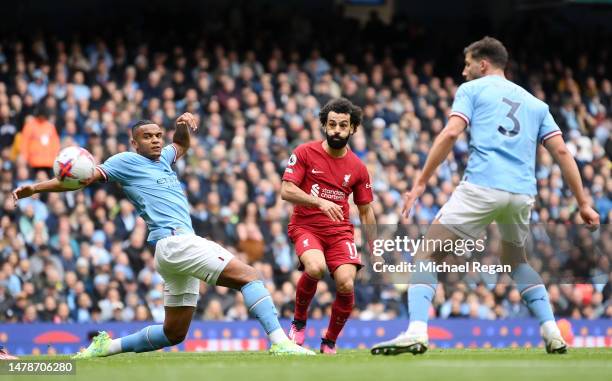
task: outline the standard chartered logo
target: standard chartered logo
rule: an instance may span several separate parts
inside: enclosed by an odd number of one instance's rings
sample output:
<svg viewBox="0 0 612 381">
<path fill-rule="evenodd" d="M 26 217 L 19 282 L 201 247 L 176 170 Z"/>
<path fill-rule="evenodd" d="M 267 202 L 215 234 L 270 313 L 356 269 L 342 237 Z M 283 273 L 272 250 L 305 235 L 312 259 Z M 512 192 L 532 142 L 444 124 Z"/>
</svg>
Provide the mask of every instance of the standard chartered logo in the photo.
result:
<svg viewBox="0 0 612 381">
<path fill-rule="evenodd" d="M 310 195 L 330 200 L 338 201 L 342 201 L 346 198 L 346 194 L 344 192 L 332 189 L 325 188 L 321 188 L 320 185 L 315 183 L 311 186 Z"/>
<path fill-rule="evenodd" d="M 310 194 L 315 197 L 319 197 L 320 189 L 320 188 L 319 184 L 316 184 L 316 183 L 312 185 L 311 189 Z"/>
</svg>

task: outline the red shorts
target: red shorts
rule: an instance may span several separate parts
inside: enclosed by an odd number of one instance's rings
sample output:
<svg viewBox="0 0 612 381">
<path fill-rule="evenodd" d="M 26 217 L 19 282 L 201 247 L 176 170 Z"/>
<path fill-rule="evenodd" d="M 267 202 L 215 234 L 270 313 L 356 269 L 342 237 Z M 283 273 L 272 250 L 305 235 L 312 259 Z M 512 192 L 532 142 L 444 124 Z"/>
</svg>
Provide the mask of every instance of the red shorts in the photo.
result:
<svg viewBox="0 0 612 381">
<path fill-rule="evenodd" d="M 363 266 L 360 255 L 355 245 L 353 232 L 348 231 L 331 234 L 327 234 L 300 227 L 290 226 L 288 230 L 288 235 L 294 244 L 296 249 L 296 254 L 300 257 L 305 251 L 315 249 L 322 251 L 325 257 L 327 267 L 332 275 L 339 266 L 345 264 L 355 264 L 359 270 Z M 303 271 L 303 266 L 300 261 L 299 269 Z"/>
</svg>

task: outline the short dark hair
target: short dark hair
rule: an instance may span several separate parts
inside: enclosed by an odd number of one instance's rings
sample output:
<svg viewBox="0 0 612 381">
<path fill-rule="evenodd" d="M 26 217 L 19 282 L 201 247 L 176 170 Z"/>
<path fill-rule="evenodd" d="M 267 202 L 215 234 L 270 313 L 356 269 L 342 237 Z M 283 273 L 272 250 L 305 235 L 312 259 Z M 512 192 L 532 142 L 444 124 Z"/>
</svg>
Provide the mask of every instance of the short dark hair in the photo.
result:
<svg viewBox="0 0 612 381">
<path fill-rule="evenodd" d="M 472 58 L 478 60 L 483 59 L 487 59 L 495 66 L 504 69 L 508 61 L 508 52 L 504 45 L 498 40 L 492 37 L 486 36 L 485 37 L 472 43 L 464 49 L 464 55 L 471 53 Z"/>
<path fill-rule="evenodd" d="M 132 136 L 134 136 L 137 129 L 142 126 L 145 125 L 152 124 L 156 124 L 154 121 L 146 119 L 142 119 L 134 123 L 131 127 Z"/>
<path fill-rule="evenodd" d="M 354 127 L 354 131 L 356 131 L 358 126 L 361 124 L 362 116 L 362 110 L 360 107 L 353 104 L 348 99 L 344 98 L 339 98 L 331 100 L 325 104 L 323 108 L 320 110 L 319 117 L 322 126 L 326 125 L 329 112 L 341 113 L 350 115 L 350 124 Z"/>
<path fill-rule="evenodd" d="M 52 113 L 52 111 L 45 105 L 43 100 L 40 101 L 42 102 L 35 106 L 34 111 L 34 115 L 39 118 L 41 118 L 48 119 Z"/>
</svg>

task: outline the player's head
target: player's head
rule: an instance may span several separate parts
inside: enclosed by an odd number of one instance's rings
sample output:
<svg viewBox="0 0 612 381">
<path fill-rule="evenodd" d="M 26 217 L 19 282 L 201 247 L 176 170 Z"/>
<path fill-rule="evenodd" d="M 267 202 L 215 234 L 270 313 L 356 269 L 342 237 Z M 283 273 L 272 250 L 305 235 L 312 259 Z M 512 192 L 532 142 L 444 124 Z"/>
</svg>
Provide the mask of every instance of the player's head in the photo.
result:
<svg viewBox="0 0 612 381">
<path fill-rule="evenodd" d="M 479 40 L 472 43 L 464 49 L 465 65 L 462 74 L 468 81 L 479 78 L 492 72 L 498 70 L 504 70 L 508 60 L 508 53 L 504 45 L 498 39 L 487 36 Z"/>
<path fill-rule="evenodd" d="M 34 110 L 34 113 L 37 118 L 44 119 L 48 119 L 51 113 L 51 110 L 45 105 L 41 103 L 42 104 L 37 105 Z"/>
<path fill-rule="evenodd" d="M 163 129 L 153 121 L 149 120 L 140 120 L 131 127 L 132 135 L 131 143 L 136 150 L 136 152 L 150 159 L 155 160 L 159 159 L 163 143 Z"/>
<path fill-rule="evenodd" d="M 341 149 L 345 147 L 350 137 L 361 123 L 362 111 L 360 107 L 354 105 L 348 100 L 344 98 L 338 98 L 330 101 L 322 108 L 319 114 L 320 121 L 325 133 L 327 142 L 330 147 L 334 149 Z"/>
</svg>

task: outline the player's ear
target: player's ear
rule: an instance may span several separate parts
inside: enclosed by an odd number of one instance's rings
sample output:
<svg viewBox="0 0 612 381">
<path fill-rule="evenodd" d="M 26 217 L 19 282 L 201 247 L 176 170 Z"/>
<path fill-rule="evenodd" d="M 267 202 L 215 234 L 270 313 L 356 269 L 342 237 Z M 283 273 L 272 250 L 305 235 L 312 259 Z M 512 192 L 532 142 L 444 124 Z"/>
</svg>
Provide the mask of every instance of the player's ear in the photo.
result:
<svg viewBox="0 0 612 381">
<path fill-rule="evenodd" d="M 483 73 L 487 71 L 489 63 L 487 60 L 483 59 L 482 58 L 479 62 L 479 68 L 481 73 Z"/>
</svg>

